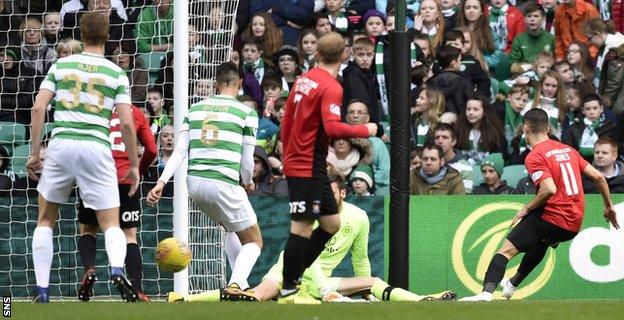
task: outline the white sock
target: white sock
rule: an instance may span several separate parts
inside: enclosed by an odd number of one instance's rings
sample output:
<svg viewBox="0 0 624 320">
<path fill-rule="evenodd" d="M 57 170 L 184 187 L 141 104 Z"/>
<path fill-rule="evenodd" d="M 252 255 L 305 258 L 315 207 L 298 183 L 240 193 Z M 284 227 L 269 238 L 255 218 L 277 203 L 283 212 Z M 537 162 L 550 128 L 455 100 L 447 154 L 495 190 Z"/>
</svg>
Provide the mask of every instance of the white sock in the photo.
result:
<svg viewBox="0 0 624 320">
<path fill-rule="evenodd" d="M 229 265 L 231 270 L 234 270 L 236 259 L 239 253 L 242 248 L 242 245 L 236 233 L 232 232 L 227 232 L 225 238 L 224 246 Z"/>
<path fill-rule="evenodd" d="M 35 273 L 37 286 L 44 288 L 49 287 L 49 280 L 53 255 L 53 230 L 49 227 L 36 227 L 33 233 L 32 249 L 32 253 Z"/>
<path fill-rule="evenodd" d="M 110 227 L 104 232 L 105 242 L 105 246 L 109 261 L 111 267 L 119 267 L 123 268 L 126 254 L 126 240 L 124 232 L 118 227 Z"/>
<path fill-rule="evenodd" d="M 237 257 L 234 269 L 232 271 L 232 275 L 228 284 L 236 283 L 243 288 L 248 288 L 247 279 L 261 252 L 260 248 L 257 244 L 253 243 L 249 243 L 244 245 L 243 245 L 241 250 Z"/>
</svg>

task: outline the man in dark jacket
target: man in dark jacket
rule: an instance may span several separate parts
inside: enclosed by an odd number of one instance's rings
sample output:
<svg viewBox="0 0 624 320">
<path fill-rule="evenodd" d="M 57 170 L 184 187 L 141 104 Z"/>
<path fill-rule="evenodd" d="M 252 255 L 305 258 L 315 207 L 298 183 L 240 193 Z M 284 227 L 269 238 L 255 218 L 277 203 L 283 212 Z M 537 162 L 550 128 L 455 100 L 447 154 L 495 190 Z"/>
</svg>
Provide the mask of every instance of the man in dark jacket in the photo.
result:
<svg viewBox="0 0 624 320">
<path fill-rule="evenodd" d="M 35 70 L 27 67 L 21 60 L 18 48 L 7 48 L 0 51 L 0 93 L 0 121 L 15 122 L 28 125 L 30 122 L 30 110 L 33 104 L 35 89 Z"/>
<path fill-rule="evenodd" d="M 77 11 L 69 12 L 63 12 L 61 35 L 60 33 L 61 38 L 72 38 L 77 40 L 81 40 L 80 30 L 78 22 L 83 14 L 89 11 L 109 11 L 110 26 L 109 33 L 109 44 L 114 42 L 119 45 L 121 39 L 129 39 L 134 37 L 132 27 L 133 25 L 126 23 L 127 17 L 125 11 L 119 12 L 124 7 L 116 2 L 116 6 L 112 6 L 111 1 L 79 1 L 79 6 Z"/>
<path fill-rule="evenodd" d="M 421 169 L 411 171 L 410 186 L 410 195 L 464 195 L 465 191 L 462 178 L 456 170 L 450 167 L 445 163 L 442 149 L 436 145 L 424 147 L 423 152 Z"/>
<path fill-rule="evenodd" d="M 288 196 L 288 188 L 286 179 L 274 176 L 272 172 L 266 151 L 262 148 L 256 145 L 254 152 L 254 162 L 253 181 L 255 184 L 255 190 L 249 193 L 249 195 L 278 197 L 284 197 Z"/>
<path fill-rule="evenodd" d="M 601 138 L 595 143 L 594 150 L 594 155 L 593 164 L 606 178 L 611 193 L 624 193 L 624 163 L 617 160 L 618 156 L 618 144 L 613 140 L 609 138 Z M 595 185 L 590 179 L 583 178 L 583 186 L 586 193 L 598 193 L 597 187 Z"/>
<path fill-rule="evenodd" d="M 501 153 L 493 153 L 484 159 L 481 165 L 481 171 L 484 181 L 483 183 L 473 189 L 472 195 L 494 195 L 511 194 L 514 192 L 514 188 L 507 185 L 505 181 L 501 179 L 504 167 L 504 161 Z"/>
<path fill-rule="evenodd" d="M 448 45 L 444 45 L 437 51 L 437 60 L 442 70 L 435 74 L 432 78 L 428 80 L 428 85 L 436 88 L 444 93 L 446 104 L 445 111 L 453 112 L 459 115 L 465 111 L 468 96 L 474 91 L 472 84 L 460 74 L 461 58 L 461 51 L 454 47 Z"/>
</svg>

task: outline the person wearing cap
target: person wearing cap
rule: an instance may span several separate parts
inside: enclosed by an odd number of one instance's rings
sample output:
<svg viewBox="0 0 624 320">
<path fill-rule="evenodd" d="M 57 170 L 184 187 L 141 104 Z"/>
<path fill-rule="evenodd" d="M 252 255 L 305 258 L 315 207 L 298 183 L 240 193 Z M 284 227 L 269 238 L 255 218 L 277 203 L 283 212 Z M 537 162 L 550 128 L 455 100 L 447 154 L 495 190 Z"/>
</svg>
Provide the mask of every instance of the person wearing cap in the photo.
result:
<svg viewBox="0 0 624 320">
<path fill-rule="evenodd" d="M 423 147 L 422 163 L 420 169 L 411 171 L 410 182 L 410 195 L 461 195 L 465 194 L 464 184 L 461 176 L 458 171 L 447 165 L 444 159 L 442 148 L 436 145 L 432 145 Z"/>
<path fill-rule="evenodd" d="M 353 194 L 359 196 L 371 196 L 374 185 L 373 174 L 373 170 L 371 166 L 363 164 L 356 167 L 350 176 L 350 184 Z"/>
<path fill-rule="evenodd" d="M 492 153 L 484 159 L 481 165 L 481 171 L 484 181 L 483 183 L 473 189 L 472 195 L 493 195 L 512 194 L 516 190 L 512 187 L 507 185 L 505 181 L 501 179 L 504 167 L 504 162 L 502 154 L 498 153 Z"/>
<path fill-rule="evenodd" d="M 19 48 L 14 48 L 10 47 L 5 49 L 0 49 L 0 88 L 2 88 L 2 93 L 0 96 L 0 121 L 15 122 L 27 125 L 30 124 L 30 112 L 33 102 L 33 94 L 35 91 L 35 70 L 26 66 L 26 64 L 21 60 Z"/>
<path fill-rule="evenodd" d="M 298 54 L 292 47 L 285 46 L 274 54 L 272 58 L 274 66 L 276 66 L 275 75 L 281 77 L 282 85 L 283 90 L 289 92 L 292 87 L 297 76 L 301 75 L 301 69 L 299 63 L 300 59 Z"/>
</svg>

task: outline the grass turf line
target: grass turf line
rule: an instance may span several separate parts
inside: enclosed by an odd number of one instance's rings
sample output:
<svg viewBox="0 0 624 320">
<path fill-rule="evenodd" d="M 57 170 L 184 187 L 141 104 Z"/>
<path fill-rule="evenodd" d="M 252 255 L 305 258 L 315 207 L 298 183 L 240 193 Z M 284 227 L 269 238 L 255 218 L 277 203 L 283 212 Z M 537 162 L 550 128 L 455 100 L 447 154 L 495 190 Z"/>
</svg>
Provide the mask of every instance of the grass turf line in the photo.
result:
<svg viewBox="0 0 624 320">
<path fill-rule="evenodd" d="M 312 306 L 291 305 L 283 306 L 272 302 L 266 303 L 186 303 L 168 304 L 161 302 L 146 304 L 108 303 L 53 303 L 45 305 L 39 305 L 28 303 L 14 303 L 12 307 L 12 319 L 84 319 L 88 320 L 103 319 L 164 319 L 168 320 L 203 319 L 243 319 L 247 320 L 260 319 L 278 320 L 283 319 L 311 319 L 315 320 L 338 319 L 491 319 L 551 320 L 560 319 L 564 320 L 577 319 L 622 319 L 624 312 L 624 301 L 497 301 L 490 303 L 427 302 L 415 303 L 393 303 L 389 302 L 364 304 L 327 304 Z"/>
</svg>

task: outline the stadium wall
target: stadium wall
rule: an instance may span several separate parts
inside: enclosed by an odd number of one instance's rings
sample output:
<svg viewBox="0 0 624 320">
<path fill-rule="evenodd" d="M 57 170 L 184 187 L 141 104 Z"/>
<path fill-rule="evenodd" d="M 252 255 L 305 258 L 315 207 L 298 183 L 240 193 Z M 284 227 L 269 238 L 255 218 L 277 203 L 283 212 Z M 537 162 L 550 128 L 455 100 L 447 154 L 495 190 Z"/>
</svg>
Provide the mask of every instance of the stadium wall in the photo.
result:
<svg viewBox="0 0 624 320">
<path fill-rule="evenodd" d="M 455 290 L 461 297 L 481 292 L 483 278 L 491 258 L 497 251 L 509 230 L 510 223 L 518 210 L 530 200 L 533 196 L 412 196 L 410 203 L 410 290 L 418 293 L 438 292 L 444 289 Z M 611 230 L 602 215 L 603 210 L 601 196 L 587 194 L 585 218 L 582 230 L 573 241 L 561 244 L 555 249 L 549 248 L 544 260 L 524 282 L 514 295 L 515 299 L 523 298 L 544 300 L 549 299 L 624 299 L 624 230 Z M 624 195 L 613 195 L 620 224 L 624 223 Z M 514 275 L 521 260 L 520 255 L 510 262 L 507 269 L 507 277 Z M 496 292 L 495 297 L 500 297 L 500 292 Z"/>
<path fill-rule="evenodd" d="M 456 290 L 460 297 L 480 291 L 482 279 L 490 259 L 503 241 L 515 212 L 530 200 L 532 196 L 412 196 L 410 200 L 410 290 L 419 293 L 437 292 L 446 289 Z M 602 217 L 602 199 L 596 195 L 587 195 L 586 200 L 586 216 L 583 228 L 575 240 L 562 244 L 555 250 L 549 249 L 544 262 L 526 281 L 513 298 L 545 299 L 624 299 L 624 230 L 611 231 Z M 24 297 L 31 295 L 35 280 L 32 268 L 31 248 L 32 232 L 36 218 L 36 198 L 0 198 L 0 251 L 0 291 L 5 295 Z M 171 236 L 172 220 L 172 202 L 165 198 L 157 208 L 144 207 L 140 237 L 144 263 L 144 288 L 147 293 L 161 295 L 173 289 L 172 274 L 158 271 L 154 263 L 154 248 L 158 240 Z M 265 243 L 265 247 L 251 276 L 250 283 L 257 284 L 275 261 L 278 254 L 283 248 L 289 229 L 288 202 L 286 198 L 251 197 L 252 204 L 257 212 Z M 60 211 L 61 221 L 55 229 L 55 256 L 51 281 L 54 295 L 73 296 L 82 270 L 77 267 L 80 261 L 75 246 L 75 208 L 65 204 Z M 388 197 L 367 197 L 350 200 L 368 212 L 371 225 L 369 240 L 369 255 L 373 274 L 387 279 L 388 223 Z M 348 256 L 335 272 L 335 276 L 352 276 L 351 262 Z M 620 221 L 624 226 L 624 195 L 613 195 Z M 103 239 L 100 234 L 98 245 L 98 264 L 107 265 Z M 106 295 L 110 290 L 102 280 L 95 286 L 96 294 Z M 520 261 L 519 257 L 510 263 L 508 272 L 514 272 Z"/>
</svg>

